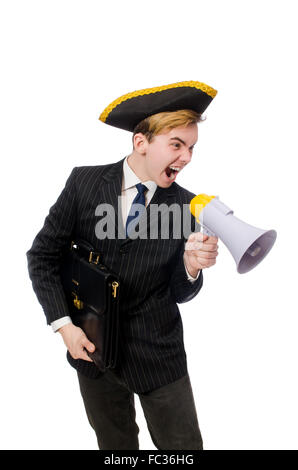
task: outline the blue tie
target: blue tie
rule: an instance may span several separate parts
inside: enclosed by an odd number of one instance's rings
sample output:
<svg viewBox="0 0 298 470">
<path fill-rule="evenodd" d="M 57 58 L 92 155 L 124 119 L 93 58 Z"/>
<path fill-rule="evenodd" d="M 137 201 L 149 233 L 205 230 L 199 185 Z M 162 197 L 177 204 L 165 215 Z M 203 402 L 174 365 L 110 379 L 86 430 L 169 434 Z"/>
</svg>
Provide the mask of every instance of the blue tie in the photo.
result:
<svg viewBox="0 0 298 470">
<path fill-rule="evenodd" d="M 126 223 L 126 236 L 128 236 L 129 231 L 136 226 L 139 220 L 139 219 L 145 208 L 145 197 L 144 192 L 148 189 L 144 184 L 140 183 L 135 185 L 138 191 L 138 193 L 135 197 L 132 203 L 129 214 L 128 215 Z M 144 209 L 140 211 L 133 206 L 136 204 L 140 204 L 144 206 Z"/>
</svg>

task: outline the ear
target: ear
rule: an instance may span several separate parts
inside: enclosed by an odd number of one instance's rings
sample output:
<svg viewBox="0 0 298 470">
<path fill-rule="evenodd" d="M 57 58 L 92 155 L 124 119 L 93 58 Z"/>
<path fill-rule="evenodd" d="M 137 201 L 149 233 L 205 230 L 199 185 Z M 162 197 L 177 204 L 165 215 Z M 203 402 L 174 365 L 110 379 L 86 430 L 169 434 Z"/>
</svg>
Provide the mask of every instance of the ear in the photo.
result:
<svg viewBox="0 0 298 470">
<path fill-rule="evenodd" d="M 144 155 L 145 153 L 146 155 L 147 149 L 149 144 L 147 139 L 145 135 L 141 133 L 138 133 L 134 135 L 133 139 L 134 149 L 139 153 Z"/>
</svg>

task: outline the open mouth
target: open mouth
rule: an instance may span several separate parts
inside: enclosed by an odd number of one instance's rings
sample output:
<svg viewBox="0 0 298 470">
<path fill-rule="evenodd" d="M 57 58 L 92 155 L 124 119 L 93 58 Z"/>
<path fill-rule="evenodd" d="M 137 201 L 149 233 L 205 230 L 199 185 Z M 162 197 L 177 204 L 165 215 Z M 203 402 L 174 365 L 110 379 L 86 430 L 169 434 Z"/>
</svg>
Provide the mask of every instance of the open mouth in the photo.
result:
<svg viewBox="0 0 298 470">
<path fill-rule="evenodd" d="M 181 171 L 181 168 L 177 166 L 171 165 L 169 165 L 165 170 L 167 177 L 171 179 L 175 179 L 176 176 L 179 171 Z"/>
<path fill-rule="evenodd" d="M 174 180 L 181 169 L 181 168 L 173 166 L 168 166 L 165 170 L 165 172 L 167 176 L 170 180 Z"/>
</svg>

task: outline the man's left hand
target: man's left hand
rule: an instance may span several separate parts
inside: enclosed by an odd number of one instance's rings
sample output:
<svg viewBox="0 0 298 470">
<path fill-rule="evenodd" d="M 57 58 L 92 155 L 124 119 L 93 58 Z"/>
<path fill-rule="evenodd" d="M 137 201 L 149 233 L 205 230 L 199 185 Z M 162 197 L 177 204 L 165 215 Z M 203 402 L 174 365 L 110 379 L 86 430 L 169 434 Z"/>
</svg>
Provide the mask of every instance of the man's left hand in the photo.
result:
<svg viewBox="0 0 298 470">
<path fill-rule="evenodd" d="M 214 236 L 208 236 L 200 232 L 191 233 L 185 245 L 184 260 L 187 270 L 192 277 L 196 277 L 199 270 L 204 269 L 210 267 L 216 263 L 216 258 L 218 254 L 218 238 Z"/>
</svg>

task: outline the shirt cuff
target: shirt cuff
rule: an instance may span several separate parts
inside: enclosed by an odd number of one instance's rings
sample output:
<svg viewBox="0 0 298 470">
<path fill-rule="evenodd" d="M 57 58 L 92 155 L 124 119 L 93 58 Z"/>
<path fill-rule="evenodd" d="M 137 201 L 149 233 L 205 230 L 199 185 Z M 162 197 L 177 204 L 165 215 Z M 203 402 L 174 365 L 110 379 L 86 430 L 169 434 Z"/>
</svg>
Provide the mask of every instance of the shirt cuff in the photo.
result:
<svg viewBox="0 0 298 470">
<path fill-rule="evenodd" d="M 197 275 L 196 278 L 192 277 L 189 273 L 186 267 L 184 260 L 183 259 L 185 269 L 187 276 L 188 280 L 191 282 L 193 282 L 197 280 L 200 274 L 200 271 L 202 270 L 199 270 Z"/>
<path fill-rule="evenodd" d="M 61 318 L 52 322 L 51 325 L 53 329 L 54 332 L 57 332 L 58 329 L 65 325 L 69 323 L 72 323 L 71 317 L 67 316 L 65 316 Z"/>
</svg>

